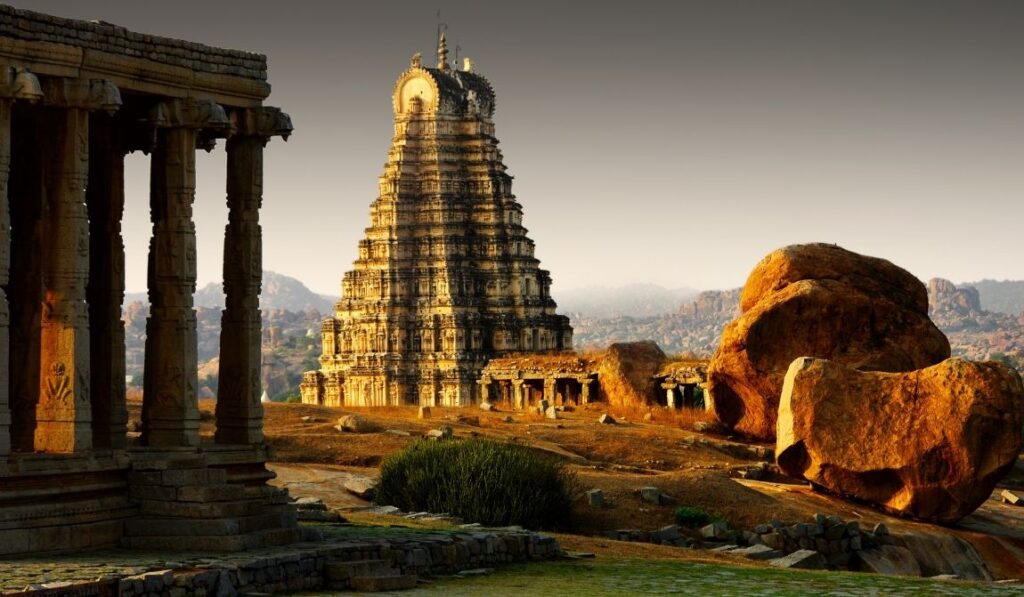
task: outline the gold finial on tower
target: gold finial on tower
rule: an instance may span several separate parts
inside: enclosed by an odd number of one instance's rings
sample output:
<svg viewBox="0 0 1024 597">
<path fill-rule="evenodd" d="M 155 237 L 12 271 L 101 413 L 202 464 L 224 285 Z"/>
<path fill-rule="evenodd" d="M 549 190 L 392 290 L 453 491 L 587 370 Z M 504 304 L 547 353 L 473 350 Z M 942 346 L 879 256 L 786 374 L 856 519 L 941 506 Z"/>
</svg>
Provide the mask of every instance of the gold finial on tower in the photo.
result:
<svg viewBox="0 0 1024 597">
<path fill-rule="evenodd" d="M 439 38 L 438 51 L 438 63 L 437 68 L 443 71 L 448 70 L 449 66 L 447 61 L 448 53 L 446 42 L 446 35 L 442 32 Z"/>
<path fill-rule="evenodd" d="M 473 63 L 471 59 L 466 56 L 463 60 L 463 71 L 471 73 L 473 72 Z"/>
<path fill-rule="evenodd" d="M 412 56 L 411 61 L 411 67 L 417 68 L 421 67 L 421 53 L 417 52 Z"/>
</svg>

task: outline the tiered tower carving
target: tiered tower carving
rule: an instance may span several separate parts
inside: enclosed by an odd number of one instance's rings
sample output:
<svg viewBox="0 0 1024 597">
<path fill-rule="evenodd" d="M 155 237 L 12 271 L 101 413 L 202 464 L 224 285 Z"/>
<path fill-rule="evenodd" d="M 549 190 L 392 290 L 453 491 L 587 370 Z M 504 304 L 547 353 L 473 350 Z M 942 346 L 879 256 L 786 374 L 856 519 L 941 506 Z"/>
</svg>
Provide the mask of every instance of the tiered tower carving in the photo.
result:
<svg viewBox="0 0 1024 597">
<path fill-rule="evenodd" d="M 417 404 L 463 406 L 478 400 L 478 374 L 492 357 L 522 352 L 558 352 L 572 349 L 572 330 L 567 317 L 559 315 L 550 294 L 551 278 L 534 256 L 534 245 L 522 223 L 523 209 L 514 196 L 494 131 L 495 94 L 487 79 L 474 72 L 468 59 L 462 71 L 448 64 L 444 36 L 440 38 L 437 68 L 423 67 L 418 53 L 394 87 L 395 133 L 376 200 L 371 205 L 371 224 L 359 246 L 353 270 L 346 273 L 334 315 L 323 322 L 321 370 L 306 373 L 302 386 L 304 403 L 356 406 Z"/>
</svg>

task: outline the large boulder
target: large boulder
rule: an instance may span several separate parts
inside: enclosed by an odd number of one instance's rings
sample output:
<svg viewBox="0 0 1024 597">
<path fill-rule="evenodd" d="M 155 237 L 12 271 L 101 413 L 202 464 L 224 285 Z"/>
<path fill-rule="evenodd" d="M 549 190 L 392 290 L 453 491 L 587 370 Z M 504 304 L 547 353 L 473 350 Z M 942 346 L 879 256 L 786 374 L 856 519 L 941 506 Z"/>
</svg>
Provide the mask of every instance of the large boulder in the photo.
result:
<svg viewBox="0 0 1024 597">
<path fill-rule="evenodd" d="M 793 362 L 786 375 L 778 415 L 777 462 L 784 473 L 804 479 L 831 492 L 869 502 L 893 513 L 943 523 L 953 523 L 978 508 L 1016 461 L 1021 448 L 1024 419 L 1024 386 L 1017 371 L 997 362 L 977 363 L 955 358 L 921 370 L 902 373 L 863 372 L 832 361 L 802 357 Z"/>
<path fill-rule="evenodd" d="M 610 404 L 623 406 L 646 405 L 656 402 L 659 389 L 654 377 L 667 359 L 666 355 L 654 341 L 611 344 L 601 358 L 598 367 L 599 390 L 601 399 Z"/>
<path fill-rule="evenodd" d="M 721 343 L 708 366 L 708 407 L 726 427 L 749 437 L 774 440 L 778 402 L 787 368 L 796 357 L 810 356 L 835 360 L 858 369 L 893 372 L 914 370 L 938 363 L 950 356 L 950 343 L 929 318 L 927 288 L 910 273 L 882 259 L 862 256 L 833 245 L 813 244 L 786 247 L 769 254 L 752 270 L 741 296 L 742 314 L 724 329 Z"/>
</svg>

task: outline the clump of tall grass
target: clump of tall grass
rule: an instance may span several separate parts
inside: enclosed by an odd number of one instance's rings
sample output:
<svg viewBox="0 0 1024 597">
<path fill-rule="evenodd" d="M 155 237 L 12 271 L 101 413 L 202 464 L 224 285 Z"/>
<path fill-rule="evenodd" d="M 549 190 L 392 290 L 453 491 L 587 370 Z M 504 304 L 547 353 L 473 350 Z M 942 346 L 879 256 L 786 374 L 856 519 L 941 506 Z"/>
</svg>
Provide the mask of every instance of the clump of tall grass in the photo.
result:
<svg viewBox="0 0 1024 597">
<path fill-rule="evenodd" d="M 575 477 L 562 460 L 526 447 L 474 438 L 440 442 L 422 441 L 383 459 L 375 501 L 381 504 L 393 505 L 403 510 L 451 514 L 467 521 L 492 526 L 518 525 L 531 529 L 549 529 L 562 528 L 568 524 L 573 495 L 576 490 Z"/>
</svg>

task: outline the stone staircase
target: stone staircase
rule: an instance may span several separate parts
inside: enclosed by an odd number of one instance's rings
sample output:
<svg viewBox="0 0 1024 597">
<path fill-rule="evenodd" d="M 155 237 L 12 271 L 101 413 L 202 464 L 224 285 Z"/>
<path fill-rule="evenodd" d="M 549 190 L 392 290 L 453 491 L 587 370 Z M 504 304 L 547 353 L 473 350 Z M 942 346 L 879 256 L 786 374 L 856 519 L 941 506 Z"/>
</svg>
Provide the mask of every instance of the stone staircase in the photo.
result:
<svg viewBox="0 0 1024 597">
<path fill-rule="evenodd" d="M 413 574 L 402 574 L 392 561 L 380 559 L 365 559 L 351 561 L 335 560 L 327 562 L 325 569 L 325 577 L 328 588 L 334 590 L 350 590 L 362 592 L 378 592 L 404 590 L 415 588 L 419 577 Z"/>
<path fill-rule="evenodd" d="M 302 539 L 294 509 L 289 503 L 287 492 L 264 484 L 248 485 L 233 482 L 225 468 L 210 467 L 201 459 L 148 462 L 145 469 L 136 468 L 129 473 L 129 497 L 139 506 L 139 516 L 125 521 L 124 545 L 129 548 L 152 550 L 172 550 L 237 551 L 296 542 Z"/>
</svg>

